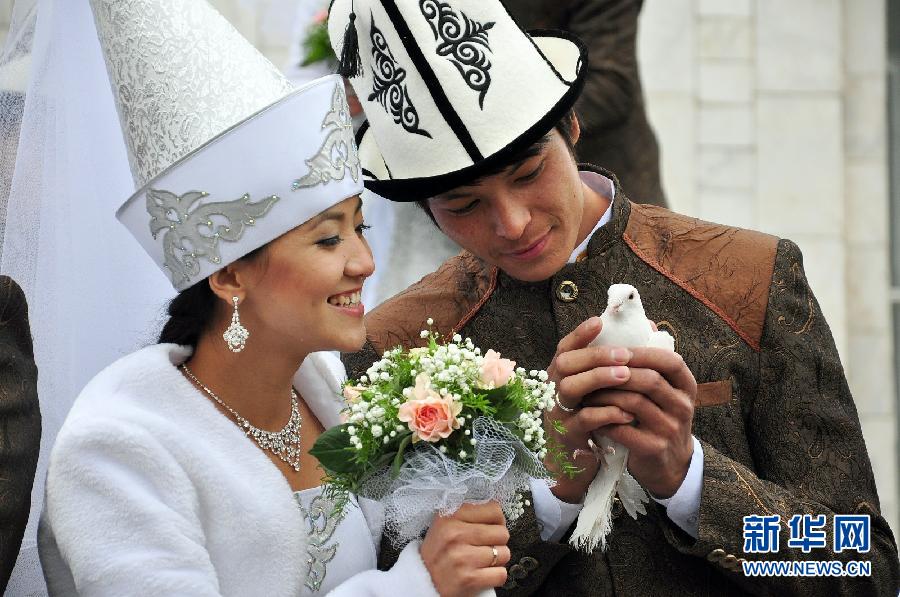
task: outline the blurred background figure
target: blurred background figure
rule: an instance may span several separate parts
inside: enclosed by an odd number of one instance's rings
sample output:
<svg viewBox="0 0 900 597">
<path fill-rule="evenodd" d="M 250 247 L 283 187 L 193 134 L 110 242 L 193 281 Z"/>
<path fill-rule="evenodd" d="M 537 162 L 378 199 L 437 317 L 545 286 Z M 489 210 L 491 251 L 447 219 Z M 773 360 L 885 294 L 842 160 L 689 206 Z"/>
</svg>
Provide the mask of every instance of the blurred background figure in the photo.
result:
<svg viewBox="0 0 900 597">
<path fill-rule="evenodd" d="M 335 72 L 336 59 L 328 41 L 326 26 L 328 0 L 300 0 L 295 2 L 296 8 L 291 33 L 291 42 L 288 48 L 288 58 L 283 69 L 285 75 L 297 88 L 316 78 Z M 351 111 L 362 112 L 357 104 L 355 111 L 351 104 Z M 352 88 L 348 88 L 352 93 Z"/>
<path fill-rule="evenodd" d="M 23 292 L 15 282 L 6 276 L 0 276 L 0 518 L 3 522 L 0 526 L 0 594 L 5 590 L 17 558 L 30 512 L 32 489 L 40 444 L 41 422 L 37 392 L 37 371 L 34 360 L 27 305 Z"/>
<path fill-rule="evenodd" d="M 634 202 L 668 206 L 661 182 L 659 149 L 656 138 L 647 118 L 637 59 L 638 20 L 644 0 L 505 0 L 506 7 L 523 29 L 558 29 L 572 32 L 586 44 L 589 54 L 589 69 L 584 90 L 575 106 L 582 128 L 581 137 L 576 147 L 578 160 L 607 168 L 617 176 L 626 195 Z"/>
</svg>

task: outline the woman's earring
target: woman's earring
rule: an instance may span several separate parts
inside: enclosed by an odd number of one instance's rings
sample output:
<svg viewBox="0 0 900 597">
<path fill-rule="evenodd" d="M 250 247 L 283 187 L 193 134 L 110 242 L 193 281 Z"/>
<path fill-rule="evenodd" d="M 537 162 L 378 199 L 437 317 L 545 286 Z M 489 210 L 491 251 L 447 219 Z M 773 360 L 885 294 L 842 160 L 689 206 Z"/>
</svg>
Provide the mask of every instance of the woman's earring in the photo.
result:
<svg viewBox="0 0 900 597">
<path fill-rule="evenodd" d="M 232 320 L 230 325 L 223 334 L 223 338 L 232 352 L 237 353 L 241 352 L 245 347 L 247 339 L 251 333 L 241 323 L 239 317 L 238 307 L 239 297 L 233 296 L 233 302 L 234 308 L 232 316 Z"/>
</svg>

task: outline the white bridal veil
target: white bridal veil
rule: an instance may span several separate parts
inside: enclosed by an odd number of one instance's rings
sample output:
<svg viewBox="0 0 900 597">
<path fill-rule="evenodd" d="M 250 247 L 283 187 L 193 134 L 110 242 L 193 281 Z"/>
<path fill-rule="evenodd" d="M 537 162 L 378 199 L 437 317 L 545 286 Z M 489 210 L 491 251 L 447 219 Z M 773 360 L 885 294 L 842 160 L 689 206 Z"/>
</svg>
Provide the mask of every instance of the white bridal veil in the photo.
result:
<svg viewBox="0 0 900 597">
<path fill-rule="evenodd" d="M 32 497 L 31 517 L 8 589 L 10 595 L 45 595 L 36 546 L 36 527 L 42 504 L 47 460 L 57 432 L 77 394 L 96 373 L 122 355 L 154 341 L 161 324 L 166 300 L 175 294 L 167 280 L 114 217 L 115 210 L 134 190 L 122 135 L 88 0 L 17 0 L 8 39 L 0 57 L 0 122 L 4 137 L 0 146 L 0 221 L 5 221 L 0 248 L 0 272 L 15 279 L 26 292 L 39 376 L 38 386 L 43 427 L 40 457 Z"/>
</svg>

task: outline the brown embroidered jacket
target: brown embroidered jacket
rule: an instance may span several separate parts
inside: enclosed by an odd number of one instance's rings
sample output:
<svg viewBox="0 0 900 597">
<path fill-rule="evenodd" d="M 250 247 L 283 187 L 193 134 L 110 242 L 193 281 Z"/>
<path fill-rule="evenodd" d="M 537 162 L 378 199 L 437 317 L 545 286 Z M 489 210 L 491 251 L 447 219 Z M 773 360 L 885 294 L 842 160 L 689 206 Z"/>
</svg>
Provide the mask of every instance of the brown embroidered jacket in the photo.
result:
<svg viewBox="0 0 900 597">
<path fill-rule="evenodd" d="M 582 554 L 563 544 L 541 543 L 532 511 L 517 522 L 512 534 L 509 580 L 500 594 L 597 596 L 602 595 L 897 595 L 899 574 L 896 542 L 880 511 L 874 480 L 855 408 L 828 325 L 805 279 L 800 251 L 792 242 L 755 232 L 703 222 L 659 208 L 630 203 L 617 185 L 611 221 L 593 234 L 585 261 L 567 265 L 551 279 L 537 283 L 520 283 L 465 252 L 444 264 L 439 270 L 375 309 L 367 318 L 368 340 L 362 352 L 344 355 L 349 375 L 357 378 L 387 347 L 420 345 L 419 331 L 429 316 L 442 333 L 458 331 L 484 349 L 493 348 L 528 369 L 548 367 L 560 339 L 588 317 L 602 313 L 609 284 L 627 282 L 639 288 L 648 317 L 675 337 L 676 346 L 700 385 L 692 431 L 704 447 L 704 466 L 697 541 L 670 522 L 663 507 L 652 503 L 647 515 L 633 520 L 618 506 L 607 553 Z M 744 577 L 740 564 L 746 559 L 871 561 L 872 576 L 865 578 Z M 831 526 L 834 513 L 871 515 L 871 551 L 833 553 Z M 743 553 L 743 516 L 774 514 L 781 515 L 780 553 L 757 555 Z M 792 514 L 826 514 L 829 547 L 806 553 L 785 547 Z"/>
</svg>

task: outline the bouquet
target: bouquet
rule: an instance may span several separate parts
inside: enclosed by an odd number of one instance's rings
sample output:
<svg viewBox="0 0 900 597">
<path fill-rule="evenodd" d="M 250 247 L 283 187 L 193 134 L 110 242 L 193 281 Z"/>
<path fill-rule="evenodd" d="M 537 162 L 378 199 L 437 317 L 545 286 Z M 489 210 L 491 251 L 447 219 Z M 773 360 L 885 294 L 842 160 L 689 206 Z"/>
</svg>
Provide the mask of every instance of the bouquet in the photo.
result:
<svg viewBox="0 0 900 597">
<path fill-rule="evenodd" d="M 348 406 L 342 415 L 345 422 L 322 433 L 311 451 L 325 470 L 326 493 L 341 511 L 351 493 L 379 501 L 385 506 L 385 526 L 398 547 L 416 538 L 428 528 L 435 513 L 450 515 L 466 502 L 498 501 L 509 521 L 517 519 L 525 509 L 523 494 L 532 478 L 550 478 L 542 460 L 549 455 L 556 462 L 570 465 L 559 446 L 549 444 L 543 429 L 543 413 L 554 405 L 555 387 L 544 371 L 527 371 L 490 349 L 484 354 L 468 339 L 455 334 L 447 344 L 434 332 L 423 330 L 421 336 L 428 345 L 406 351 L 399 347 L 389 350 L 357 381 L 348 381 L 342 390 Z"/>
<path fill-rule="evenodd" d="M 308 30 L 306 38 L 302 42 L 304 50 L 304 58 L 300 66 L 308 66 L 315 63 L 325 61 L 336 64 L 337 59 L 331 45 L 328 30 L 327 23 L 328 9 L 323 9 L 314 16 L 313 21 Z"/>
</svg>

